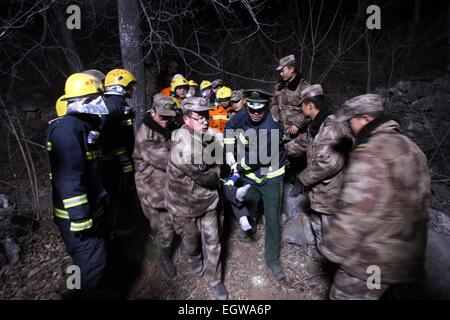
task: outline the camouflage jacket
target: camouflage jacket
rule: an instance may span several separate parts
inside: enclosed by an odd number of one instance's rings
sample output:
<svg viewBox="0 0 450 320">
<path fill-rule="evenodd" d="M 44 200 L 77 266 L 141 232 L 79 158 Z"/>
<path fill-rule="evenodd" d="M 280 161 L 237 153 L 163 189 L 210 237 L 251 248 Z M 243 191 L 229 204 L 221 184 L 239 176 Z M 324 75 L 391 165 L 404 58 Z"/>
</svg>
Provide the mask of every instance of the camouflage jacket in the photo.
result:
<svg viewBox="0 0 450 320">
<path fill-rule="evenodd" d="M 298 106 L 300 99 L 300 93 L 307 85 L 306 81 L 302 79 L 300 74 L 297 75 L 290 83 L 280 82 L 275 86 L 275 93 L 271 100 L 271 112 L 275 119 L 279 121 L 282 125 L 285 133 L 287 134 L 287 129 L 294 125 L 300 128 L 304 128 L 309 121 L 305 118 L 299 106 Z"/>
<path fill-rule="evenodd" d="M 342 269 L 353 276 L 366 280 L 371 274 L 367 267 L 374 265 L 379 267 L 381 272 L 381 283 L 406 283 L 414 280 L 423 275 L 424 255 L 427 236 L 426 232 L 427 212 L 430 195 L 430 180 L 426 157 L 416 144 L 407 137 L 399 133 L 399 124 L 391 119 L 374 128 L 366 142 L 358 144 L 350 157 L 349 167 L 345 171 L 344 183 L 338 201 L 335 214 L 325 235 L 324 243 L 318 249 L 330 260 L 339 264 Z"/>
<path fill-rule="evenodd" d="M 334 214 L 333 209 L 339 193 L 343 178 L 343 169 L 345 161 L 345 155 L 336 150 L 336 146 L 340 143 L 343 138 L 349 135 L 348 130 L 339 124 L 334 115 L 325 113 L 322 117 L 320 112 L 309 127 L 306 135 L 300 135 L 296 138 L 285 145 L 285 148 L 288 155 L 303 155 L 306 151 L 307 161 L 307 167 L 302 171 L 298 177 L 305 187 L 310 189 L 308 194 L 311 208 L 316 211 L 327 214 Z M 313 131 L 313 124 L 318 128 L 317 133 Z"/>
<path fill-rule="evenodd" d="M 165 208 L 165 201 L 164 188 L 166 177 L 166 171 L 171 143 L 170 138 L 169 130 L 165 130 L 153 121 L 148 121 L 144 120 L 136 135 L 136 140 L 133 155 L 133 159 L 135 167 L 135 178 L 137 191 L 142 204 L 146 206 L 150 206 L 154 208 Z"/>
<path fill-rule="evenodd" d="M 223 139 L 210 128 L 203 136 L 197 134 L 184 126 L 172 133 L 172 147 L 170 153 L 167 169 L 167 178 L 165 186 L 166 202 L 166 207 L 170 214 L 191 217 L 200 216 L 209 211 L 217 208 L 219 200 L 218 192 L 219 182 L 219 176 L 216 170 L 217 165 L 208 156 L 207 151 L 212 149 L 213 144 L 222 150 L 215 150 L 219 156 L 223 156 Z"/>
</svg>

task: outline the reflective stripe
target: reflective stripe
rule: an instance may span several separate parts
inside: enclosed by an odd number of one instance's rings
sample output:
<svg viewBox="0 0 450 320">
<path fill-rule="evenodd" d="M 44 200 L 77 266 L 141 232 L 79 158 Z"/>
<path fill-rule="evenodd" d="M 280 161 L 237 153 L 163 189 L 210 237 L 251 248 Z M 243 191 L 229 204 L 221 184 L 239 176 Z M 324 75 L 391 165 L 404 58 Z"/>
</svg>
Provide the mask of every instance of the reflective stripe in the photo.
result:
<svg viewBox="0 0 450 320">
<path fill-rule="evenodd" d="M 47 143 L 47 151 L 51 151 L 52 149 L 52 143 L 53 142 L 49 141 Z"/>
<path fill-rule="evenodd" d="M 228 117 L 223 115 L 216 115 L 212 116 L 212 119 L 215 120 L 224 120 L 228 121 Z"/>
<path fill-rule="evenodd" d="M 113 152 L 114 155 L 120 155 L 126 153 L 126 148 L 124 147 L 116 149 Z"/>
<path fill-rule="evenodd" d="M 60 218 L 65 219 L 69 219 L 69 216 L 68 211 L 59 209 L 58 208 L 54 208 L 54 215 Z"/>
<path fill-rule="evenodd" d="M 234 138 L 224 138 L 223 140 L 224 144 L 235 144 L 236 139 Z"/>
<path fill-rule="evenodd" d="M 253 173 L 254 172 L 245 174 L 246 177 L 257 182 L 257 183 L 261 183 L 265 180 L 263 179 L 272 179 L 280 176 L 284 174 L 285 172 L 285 166 L 282 166 L 282 167 L 274 171 L 269 173 L 262 178 L 259 178 Z"/>
<path fill-rule="evenodd" d="M 63 202 L 65 209 L 66 209 L 84 204 L 88 203 L 87 196 L 87 194 L 84 194 L 79 196 L 66 199 L 63 200 Z"/>
<path fill-rule="evenodd" d="M 265 180 L 263 178 L 259 178 L 253 173 L 249 173 L 245 174 L 246 177 L 257 182 L 257 183 L 261 183 Z"/>
<path fill-rule="evenodd" d="M 367 144 L 363 143 L 358 145 L 357 144 L 356 148 L 363 148 L 367 146 Z"/>
<path fill-rule="evenodd" d="M 241 160 L 241 166 L 242 166 L 244 170 L 249 170 L 252 168 L 250 167 L 247 165 L 246 165 L 244 156 Z"/>
<path fill-rule="evenodd" d="M 123 165 L 123 173 L 125 173 L 132 172 L 133 170 L 133 165 L 131 164 L 125 164 L 127 165 Z"/>
<path fill-rule="evenodd" d="M 106 155 L 102 155 L 102 160 L 106 160 L 105 161 L 109 160 L 113 160 L 115 157 L 115 156 L 111 154 L 106 154 L 108 155 L 104 154 Z"/>
<path fill-rule="evenodd" d="M 68 211 L 56 208 L 53 208 L 54 215 L 60 218 L 65 219 L 69 219 L 69 215 Z M 104 207 L 102 206 L 100 206 L 97 210 L 92 213 L 92 215 L 94 218 L 98 218 L 104 214 Z"/>
<path fill-rule="evenodd" d="M 270 178 L 274 178 L 279 176 L 285 173 L 285 166 L 282 166 L 282 167 L 274 171 L 267 174 L 266 177 L 270 179 Z"/>
<path fill-rule="evenodd" d="M 133 125 L 133 121 L 130 119 L 126 119 L 128 120 L 124 120 L 120 123 L 124 126 L 129 126 Z"/>
<path fill-rule="evenodd" d="M 49 179 L 52 180 L 52 173 L 47 174 L 49 175 Z"/>
<path fill-rule="evenodd" d="M 93 225 L 93 220 L 91 219 L 86 220 L 88 221 L 80 222 L 71 222 L 70 229 L 70 231 L 80 231 L 88 229 L 92 227 Z"/>
<path fill-rule="evenodd" d="M 87 160 L 91 160 L 99 158 L 102 156 L 101 151 L 102 150 L 93 150 L 95 151 L 90 151 L 86 152 L 86 158 Z"/>
<path fill-rule="evenodd" d="M 248 141 L 242 133 L 239 134 L 239 139 L 241 142 L 241 143 L 246 145 L 250 143 Z"/>
</svg>

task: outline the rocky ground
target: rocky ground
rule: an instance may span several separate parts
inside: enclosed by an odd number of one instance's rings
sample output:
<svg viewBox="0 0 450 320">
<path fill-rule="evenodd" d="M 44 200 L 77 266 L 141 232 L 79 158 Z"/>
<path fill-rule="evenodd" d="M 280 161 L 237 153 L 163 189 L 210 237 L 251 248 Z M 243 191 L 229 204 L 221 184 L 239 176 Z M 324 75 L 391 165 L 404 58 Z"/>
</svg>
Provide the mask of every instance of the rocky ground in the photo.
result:
<svg viewBox="0 0 450 320">
<path fill-rule="evenodd" d="M 283 283 L 276 281 L 264 261 L 264 228 L 261 224 L 253 242 L 241 237 L 237 223 L 232 222 L 226 232 L 227 238 L 225 245 L 224 282 L 229 292 L 229 298 L 236 300 L 260 299 L 277 300 L 322 299 L 326 297 L 328 283 L 326 273 L 322 270 L 314 257 L 314 251 L 312 247 L 283 244 L 281 255 L 288 279 Z M 46 220 L 38 231 L 32 234 L 24 248 L 22 260 L 18 264 L 2 267 L 0 274 L 0 299 L 61 299 L 65 289 L 66 269 L 71 263 L 70 257 L 66 255 L 58 232 L 52 222 Z M 155 299 L 168 300 L 177 299 L 196 300 L 213 299 L 204 279 L 196 277 L 190 270 L 190 266 L 178 249 L 173 256 L 178 274 L 176 279 L 170 280 L 164 275 L 157 258 L 158 252 L 152 238 L 149 234 L 145 246 L 145 255 L 139 265 L 134 267 L 129 292 L 121 298 L 134 299 Z"/>
</svg>

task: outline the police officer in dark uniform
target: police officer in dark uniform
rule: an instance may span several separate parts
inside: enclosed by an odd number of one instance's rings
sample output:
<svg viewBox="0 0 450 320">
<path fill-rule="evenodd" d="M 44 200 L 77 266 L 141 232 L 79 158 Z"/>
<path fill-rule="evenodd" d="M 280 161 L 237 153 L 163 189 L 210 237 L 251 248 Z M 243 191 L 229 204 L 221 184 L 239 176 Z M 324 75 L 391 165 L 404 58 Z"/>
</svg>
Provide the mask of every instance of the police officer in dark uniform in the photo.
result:
<svg viewBox="0 0 450 320">
<path fill-rule="evenodd" d="M 103 158 L 103 176 L 108 193 L 111 195 L 111 210 L 115 221 L 111 222 L 111 227 L 113 228 L 114 248 L 120 257 L 124 257 L 132 251 L 126 249 L 131 240 L 133 224 L 136 218 L 138 209 L 137 202 L 137 197 L 134 179 L 134 171 L 132 157 L 135 139 L 133 122 L 134 116 L 133 111 L 126 101 L 127 98 L 131 98 L 133 91 L 133 87 L 136 83 L 136 78 L 132 73 L 124 69 L 114 69 L 107 73 L 105 80 L 105 103 L 110 113 L 102 118 L 102 122 L 104 153 Z M 132 261 L 135 258 L 129 257 Z"/>
<path fill-rule="evenodd" d="M 247 108 L 241 110 L 227 123 L 225 130 L 224 143 L 227 155 L 227 163 L 231 164 L 229 159 L 230 153 L 237 144 L 237 162 L 232 167 L 240 176 L 244 183 L 251 185 L 244 199 L 247 204 L 252 218 L 253 230 L 256 231 L 256 222 L 259 203 L 262 199 L 265 217 L 265 259 L 267 264 L 271 269 L 278 281 L 286 278 L 280 262 L 280 241 L 281 235 L 279 219 L 283 178 L 285 171 L 285 151 L 282 144 L 283 134 L 282 126 L 275 120 L 269 110 L 269 99 L 272 95 L 264 90 L 256 89 L 244 90 L 247 102 Z"/>
<path fill-rule="evenodd" d="M 101 153 L 99 143 L 99 129 L 101 121 L 100 116 L 108 113 L 102 97 L 103 88 L 101 83 L 97 78 L 87 74 L 75 73 L 67 79 L 63 98 L 67 103 L 67 111 L 65 115 L 49 122 L 47 137 L 47 147 L 51 172 L 54 213 L 54 220 L 59 229 L 65 244 L 67 252 L 72 258 L 75 265 L 80 268 L 80 276 L 81 290 L 76 292 L 83 298 L 94 298 L 103 283 L 107 264 L 104 226 L 104 219 L 106 215 L 105 199 L 107 195 L 102 183 L 99 164 Z"/>
</svg>

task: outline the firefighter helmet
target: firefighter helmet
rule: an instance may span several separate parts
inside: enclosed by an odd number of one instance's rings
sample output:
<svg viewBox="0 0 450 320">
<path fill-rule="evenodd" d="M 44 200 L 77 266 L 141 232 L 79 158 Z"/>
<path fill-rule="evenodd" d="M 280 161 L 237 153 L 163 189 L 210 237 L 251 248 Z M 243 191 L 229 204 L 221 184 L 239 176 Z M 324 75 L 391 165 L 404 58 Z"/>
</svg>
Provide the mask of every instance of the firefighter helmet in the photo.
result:
<svg viewBox="0 0 450 320">
<path fill-rule="evenodd" d="M 67 110 L 67 105 L 68 105 L 67 101 L 63 100 L 64 99 L 64 95 L 60 97 L 59 97 L 57 101 L 56 102 L 56 115 L 59 117 L 63 116 L 66 114 Z"/>
<path fill-rule="evenodd" d="M 198 83 L 193 80 L 189 80 L 189 86 L 192 86 L 199 87 Z"/>
<path fill-rule="evenodd" d="M 211 82 L 207 80 L 203 80 L 200 85 L 200 90 L 202 91 L 207 88 L 210 88 L 212 86 Z"/>
<path fill-rule="evenodd" d="M 88 74 L 82 73 L 75 73 L 67 78 L 65 85 L 65 96 L 61 99 L 66 100 L 73 98 L 82 97 L 90 94 L 99 93 L 103 93 L 103 86 L 101 82 L 98 78 Z"/>
<path fill-rule="evenodd" d="M 126 87 L 133 83 L 137 82 L 135 77 L 132 73 L 127 70 L 123 69 L 114 69 L 107 73 L 106 77 L 105 78 L 105 87 L 116 85 L 119 85 L 125 88 Z"/>
<path fill-rule="evenodd" d="M 217 92 L 216 98 L 219 99 L 226 100 L 231 99 L 232 94 L 232 90 L 229 87 L 223 86 Z"/>
<path fill-rule="evenodd" d="M 173 79 L 171 83 L 171 92 L 175 92 L 176 88 L 180 86 L 184 86 L 188 87 L 189 85 L 188 81 L 183 77 L 177 77 Z"/>
</svg>

